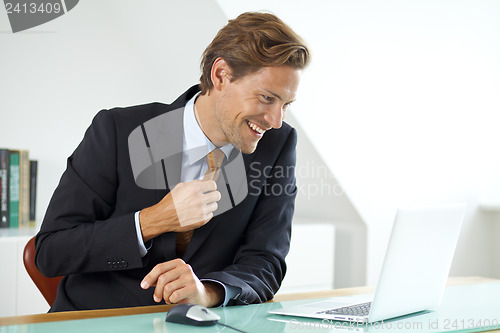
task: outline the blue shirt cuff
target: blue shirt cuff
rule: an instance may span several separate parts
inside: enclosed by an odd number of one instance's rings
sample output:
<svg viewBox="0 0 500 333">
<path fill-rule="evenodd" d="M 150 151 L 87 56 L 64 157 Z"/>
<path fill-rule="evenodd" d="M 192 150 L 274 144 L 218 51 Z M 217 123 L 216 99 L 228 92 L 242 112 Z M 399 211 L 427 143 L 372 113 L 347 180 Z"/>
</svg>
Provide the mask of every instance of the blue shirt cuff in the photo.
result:
<svg viewBox="0 0 500 333">
<path fill-rule="evenodd" d="M 139 248 L 139 250 L 141 257 L 145 256 L 152 245 L 152 240 L 148 241 L 145 245 L 144 243 L 141 230 L 140 225 L 139 215 L 140 211 L 137 211 L 134 216 L 135 222 L 136 231 Z"/>
</svg>

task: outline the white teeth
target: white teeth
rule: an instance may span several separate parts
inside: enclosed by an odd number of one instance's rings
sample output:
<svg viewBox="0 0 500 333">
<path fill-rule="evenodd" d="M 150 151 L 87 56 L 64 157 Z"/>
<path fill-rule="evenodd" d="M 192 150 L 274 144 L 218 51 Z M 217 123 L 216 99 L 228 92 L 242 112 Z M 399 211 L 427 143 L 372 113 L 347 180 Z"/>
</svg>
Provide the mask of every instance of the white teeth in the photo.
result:
<svg viewBox="0 0 500 333">
<path fill-rule="evenodd" d="M 256 125 L 248 121 L 247 122 L 248 124 L 252 129 L 260 134 L 262 134 L 266 131 L 262 129 Z"/>
</svg>

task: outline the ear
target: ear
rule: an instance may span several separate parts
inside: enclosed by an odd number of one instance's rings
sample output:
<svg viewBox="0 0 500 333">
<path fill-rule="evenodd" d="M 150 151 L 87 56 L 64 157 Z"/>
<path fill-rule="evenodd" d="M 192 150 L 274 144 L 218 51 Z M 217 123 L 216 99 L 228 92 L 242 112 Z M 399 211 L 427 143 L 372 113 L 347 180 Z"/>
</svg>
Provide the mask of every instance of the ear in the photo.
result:
<svg viewBox="0 0 500 333">
<path fill-rule="evenodd" d="M 212 66 L 211 73 L 211 78 L 214 88 L 215 89 L 220 91 L 224 86 L 230 82 L 231 72 L 230 68 L 227 62 L 223 58 L 219 57 L 214 61 Z"/>
</svg>

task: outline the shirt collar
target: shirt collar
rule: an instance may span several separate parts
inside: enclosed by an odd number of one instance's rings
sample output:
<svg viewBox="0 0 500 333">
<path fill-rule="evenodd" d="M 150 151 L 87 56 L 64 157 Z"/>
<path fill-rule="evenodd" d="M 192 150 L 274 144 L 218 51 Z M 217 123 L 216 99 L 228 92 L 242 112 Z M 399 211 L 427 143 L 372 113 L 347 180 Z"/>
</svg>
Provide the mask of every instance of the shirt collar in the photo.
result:
<svg viewBox="0 0 500 333">
<path fill-rule="evenodd" d="M 206 136 L 202 130 L 196 119 L 194 107 L 194 103 L 200 92 L 199 92 L 189 100 L 186 104 L 183 117 L 184 140 L 184 145 L 183 150 L 186 154 L 190 166 L 203 158 L 214 149 L 217 148 Z M 224 153 L 228 159 L 234 147 L 230 142 L 229 144 L 219 147 Z"/>
</svg>

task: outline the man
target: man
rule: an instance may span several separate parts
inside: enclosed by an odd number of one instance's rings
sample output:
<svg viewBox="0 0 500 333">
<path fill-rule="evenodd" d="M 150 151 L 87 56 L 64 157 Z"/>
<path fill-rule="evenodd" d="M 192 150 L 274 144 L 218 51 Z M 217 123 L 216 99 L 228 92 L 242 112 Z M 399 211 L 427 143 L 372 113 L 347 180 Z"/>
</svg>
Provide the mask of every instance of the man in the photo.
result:
<svg viewBox="0 0 500 333">
<path fill-rule="evenodd" d="M 160 303 L 193 303 L 208 306 L 258 303 L 271 299 L 281 284 L 286 268 L 284 259 L 289 249 L 290 233 L 296 190 L 294 174 L 296 131 L 283 122 L 287 108 L 295 99 L 301 72 L 308 64 L 309 53 L 301 38 L 273 14 L 244 13 L 221 29 L 203 54 L 201 84 L 191 88 L 170 105 L 157 103 L 102 111 L 97 114 L 79 146 L 68 160 L 67 168 L 53 196 L 36 240 L 36 265 L 45 276 L 63 276 L 52 311 L 61 311 L 150 305 Z"/>
</svg>

